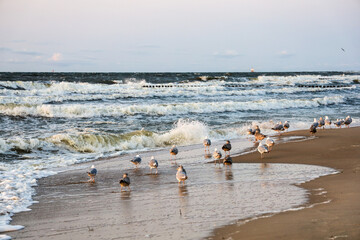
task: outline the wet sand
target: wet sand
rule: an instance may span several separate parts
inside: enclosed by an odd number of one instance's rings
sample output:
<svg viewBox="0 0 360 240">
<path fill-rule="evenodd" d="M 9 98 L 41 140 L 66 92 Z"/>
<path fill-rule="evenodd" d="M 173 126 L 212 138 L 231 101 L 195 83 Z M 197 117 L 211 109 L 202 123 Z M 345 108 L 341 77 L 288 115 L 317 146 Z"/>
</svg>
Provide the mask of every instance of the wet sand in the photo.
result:
<svg viewBox="0 0 360 240">
<path fill-rule="evenodd" d="M 310 200 L 305 206 L 332 200 L 326 204 L 320 204 L 304 210 L 281 213 L 268 218 L 258 219 L 244 224 L 243 217 L 234 215 L 231 209 L 224 208 L 225 214 L 217 212 L 217 206 L 223 202 L 222 196 L 226 199 L 236 199 L 242 197 L 244 193 L 235 191 L 242 182 L 236 181 L 238 164 L 234 164 L 232 170 L 221 169 L 217 170 L 210 164 L 204 168 L 213 169 L 213 176 L 219 177 L 213 185 L 202 184 L 203 170 L 194 165 L 188 173 L 191 180 L 185 187 L 173 187 L 176 182 L 174 176 L 175 168 L 160 169 L 160 177 L 148 174 L 148 169 L 129 170 L 129 174 L 138 185 L 133 191 L 120 193 L 118 182 L 112 180 L 120 178 L 118 170 L 108 163 L 103 163 L 102 169 L 107 174 L 99 174 L 96 184 L 87 184 L 82 170 L 77 169 L 40 180 L 35 199 L 41 202 L 31 206 L 32 211 L 15 214 L 12 225 L 25 225 L 25 229 L 7 234 L 16 239 L 122 239 L 128 238 L 139 239 L 160 237 L 149 233 L 149 229 L 162 227 L 151 225 L 152 216 L 166 224 L 171 223 L 169 229 L 173 229 L 167 237 L 175 239 L 185 238 L 183 228 L 187 227 L 193 230 L 190 240 L 200 238 L 202 234 L 196 235 L 196 230 L 206 225 L 216 229 L 210 239 L 332 239 L 343 237 L 347 239 L 358 239 L 360 226 L 359 198 L 360 148 L 360 128 L 319 130 L 316 138 L 311 140 L 276 145 L 273 151 L 262 160 L 257 152 L 244 155 L 234 158 L 234 162 L 261 163 L 266 169 L 266 163 L 296 163 L 329 166 L 342 172 L 338 174 L 326 176 L 301 185 L 315 194 L 310 194 Z M 208 201 L 203 210 L 209 212 L 214 211 L 214 216 L 231 215 L 231 219 L 243 219 L 235 224 L 218 228 L 220 226 L 206 218 L 198 222 L 189 221 L 196 212 L 194 206 L 201 206 L 203 199 Z M 305 130 L 282 134 L 281 138 L 303 135 L 309 137 Z M 162 183 L 167 182 L 158 192 L 149 186 Z M 151 204 L 155 196 L 160 196 L 155 209 Z M 202 190 L 203 197 L 197 198 L 191 193 Z M 217 198 L 213 200 L 211 194 L 215 187 Z M 136 206 L 132 200 L 141 200 L 141 206 Z M 134 232 L 138 235 L 126 235 Z M 226 218 L 221 221 L 229 222 Z M 123 220 L 122 216 L 129 216 Z M 99 165 L 101 161 L 94 163 Z"/>
<path fill-rule="evenodd" d="M 312 181 L 300 185 L 314 193 L 317 189 L 324 189 L 327 193 L 324 195 L 319 195 L 311 194 L 309 205 L 315 204 L 315 206 L 298 211 L 290 211 L 251 221 L 244 224 L 242 220 L 235 224 L 216 229 L 210 239 L 294 239 L 360 239 L 360 127 L 347 129 L 334 129 L 318 130 L 315 139 L 296 143 L 288 143 L 275 146 L 273 152 L 267 154 L 262 161 L 259 157 L 259 153 L 252 153 L 235 159 L 236 162 L 292 163 L 308 164 L 326 166 L 339 170 L 340 174 L 325 176 Z M 308 131 L 297 131 L 295 135 L 303 135 L 308 136 Z M 328 201 L 331 203 L 323 204 L 316 204 Z M 295 134 L 293 133 L 285 133 L 284 136 Z"/>
</svg>

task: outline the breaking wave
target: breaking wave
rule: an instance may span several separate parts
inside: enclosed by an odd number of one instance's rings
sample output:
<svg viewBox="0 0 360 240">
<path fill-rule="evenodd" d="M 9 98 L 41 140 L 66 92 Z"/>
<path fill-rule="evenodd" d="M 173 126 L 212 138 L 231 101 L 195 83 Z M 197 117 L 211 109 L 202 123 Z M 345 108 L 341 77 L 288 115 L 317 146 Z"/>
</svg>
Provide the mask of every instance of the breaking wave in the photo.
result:
<svg viewBox="0 0 360 240">
<path fill-rule="evenodd" d="M 267 111 L 272 110 L 294 108 L 308 108 L 317 107 L 321 105 L 330 105 L 343 103 L 346 99 L 342 96 L 325 96 L 327 97 L 308 99 L 276 99 L 248 101 L 236 101 L 214 102 L 198 102 L 151 104 L 139 104 L 135 105 L 117 104 L 100 105 L 98 104 L 69 104 L 57 105 L 45 104 L 41 105 L 21 104 L 0 104 L 0 113 L 5 115 L 16 116 L 32 116 L 65 118 L 82 118 L 89 117 L 112 116 L 119 116 L 140 114 L 155 115 L 174 115 L 195 113 L 234 112 L 238 111 L 257 110 Z"/>
</svg>

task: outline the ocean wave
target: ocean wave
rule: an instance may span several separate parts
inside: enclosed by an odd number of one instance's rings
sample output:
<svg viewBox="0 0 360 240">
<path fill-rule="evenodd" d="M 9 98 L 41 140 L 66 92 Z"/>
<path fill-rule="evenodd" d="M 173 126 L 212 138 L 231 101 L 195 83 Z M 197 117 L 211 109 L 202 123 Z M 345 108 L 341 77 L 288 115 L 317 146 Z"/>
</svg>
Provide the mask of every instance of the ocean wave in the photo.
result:
<svg viewBox="0 0 360 240">
<path fill-rule="evenodd" d="M 214 102 L 197 102 L 150 104 L 134 104 L 130 105 L 122 104 L 69 104 L 57 105 L 45 104 L 41 105 L 19 104 L 0 104 L 0 113 L 12 116 L 31 116 L 71 118 L 97 117 L 104 116 L 119 116 L 140 114 L 153 115 L 175 115 L 195 113 L 234 112 L 238 111 L 257 110 L 267 111 L 279 109 L 302 108 L 308 108 L 317 107 L 321 105 L 327 105 L 343 103 L 346 97 L 336 95 L 334 96 L 327 96 L 322 98 L 304 99 L 263 99 L 251 101 L 236 101 Z"/>
<path fill-rule="evenodd" d="M 151 149 L 173 145 L 173 144 L 180 145 L 186 145 L 201 142 L 204 137 L 209 133 L 209 129 L 204 123 L 196 121 L 192 121 L 180 119 L 174 124 L 174 128 L 167 132 L 161 133 L 157 133 L 149 131 L 141 130 L 123 134 L 114 134 L 78 133 L 74 134 L 64 133 L 54 135 L 46 139 L 48 141 L 58 146 L 64 147 L 70 150 L 85 153 L 101 152 L 102 153 L 118 151 L 125 151 L 137 149 L 140 150 Z"/>
<path fill-rule="evenodd" d="M 194 83 L 184 84 L 179 84 L 173 83 L 161 84 L 166 87 L 166 91 L 162 88 L 145 88 L 142 86 L 146 83 L 144 80 L 140 81 L 126 82 L 125 84 L 95 84 L 87 83 L 65 82 L 38 83 L 34 82 L 9 82 L 0 81 L 0 85 L 5 85 L 9 88 L 16 89 L 24 89 L 18 90 L 0 89 L 0 101 L 4 104 L 28 104 L 35 105 L 60 103 L 102 101 L 112 101 L 124 99 L 128 100 L 135 99 L 178 98 L 216 98 L 221 96 L 224 100 L 237 96 L 265 96 L 268 94 L 283 94 L 321 92 L 334 92 L 341 91 L 341 89 L 330 88 L 300 88 L 295 86 L 287 86 L 283 85 L 275 87 L 258 87 L 258 81 L 255 85 L 251 82 L 242 84 L 246 87 L 240 88 L 225 87 L 229 85 L 233 82 L 217 81 L 196 83 L 197 87 L 183 87 L 186 86 L 193 86 Z M 355 88 L 357 86 L 351 86 L 344 89 Z"/>
</svg>

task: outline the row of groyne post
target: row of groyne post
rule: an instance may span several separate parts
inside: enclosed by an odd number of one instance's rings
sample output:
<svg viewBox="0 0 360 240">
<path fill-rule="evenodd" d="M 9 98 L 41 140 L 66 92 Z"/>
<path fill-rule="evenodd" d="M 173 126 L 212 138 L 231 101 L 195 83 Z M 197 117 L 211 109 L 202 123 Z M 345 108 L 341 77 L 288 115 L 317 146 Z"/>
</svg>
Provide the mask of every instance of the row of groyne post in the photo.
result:
<svg viewBox="0 0 360 240">
<path fill-rule="evenodd" d="M 208 87 L 212 87 L 215 85 L 211 85 L 191 84 L 146 84 L 141 87 L 146 88 L 175 88 L 173 87 L 180 88 L 199 88 Z M 348 84 L 338 84 L 320 85 L 316 85 L 312 84 L 310 85 L 301 84 L 297 85 L 276 85 L 279 87 L 290 87 L 311 88 L 344 88 L 351 87 L 354 85 Z M 235 84 L 225 84 L 223 85 L 218 85 L 216 86 L 231 88 L 245 88 L 249 87 L 256 88 L 261 88 L 265 86 L 265 85 L 256 84 L 256 85 Z"/>
</svg>

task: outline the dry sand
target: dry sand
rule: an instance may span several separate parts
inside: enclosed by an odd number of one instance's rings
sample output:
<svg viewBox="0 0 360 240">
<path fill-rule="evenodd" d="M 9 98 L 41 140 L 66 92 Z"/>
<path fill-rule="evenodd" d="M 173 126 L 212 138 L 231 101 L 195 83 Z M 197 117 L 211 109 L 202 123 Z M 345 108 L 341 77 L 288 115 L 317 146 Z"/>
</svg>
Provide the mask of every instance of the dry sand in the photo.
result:
<svg viewBox="0 0 360 240">
<path fill-rule="evenodd" d="M 248 154 L 234 158 L 234 162 L 262 163 L 296 163 L 326 166 L 340 170 L 339 174 L 322 177 L 301 185 L 311 192 L 309 205 L 331 201 L 326 204 L 320 204 L 298 211 L 291 211 L 252 221 L 242 225 L 236 224 L 223 227 L 214 230 L 214 234 L 208 239 L 360 239 L 360 180 L 360 128 L 340 129 L 319 130 L 315 138 L 307 141 L 279 144 L 275 146 L 273 152 L 268 154 L 261 160 L 258 152 Z M 131 205 L 130 198 L 136 198 L 138 193 L 134 190 L 130 193 L 120 194 L 112 190 L 118 188 L 118 183 L 111 180 L 118 177 L 118 171 L 109 169 L 106 175 L 100 175 L 97 184 L 82 184 L 83 175 L 74 175 L 71 171 L 41 180 L 34 200 L 40 200 L 40 204 L 34 204 L 31 211 L 14 215 L 12 224 L 26 225 L 24 230 L 8 233 L 15 239 L 37 239 L 41 236 L 47 236 L 42 239 L 118 239 L 119 229 L 124 222 L 121 218 L 123 211 L 129 211 L 128 215 L 133 215 L 134 219 L 141 218 L 143 209 L 137 212 L 137 207 Z M 194 186 L 190 185 L 175 190 L 170 183 L 166 188 L 171 194 L 177 196 L 176 200 L 192 201 L 192 197 L 188 197 L 189 190 Z M 146 176 L 147 181 L 142 184 L 157 184 L 161 178 L 147 174 L 139 170 L 130 173 L 137 181 L 141 181 Z M 179 217 L 178 209 L 174 209 L 177 218 L 169 220 L 169 216 L 158 216 L 166 221 L 178 221 L 180 225 L 185 223 L 180 216 L 188 213 L 182 212 Z M 136 230 L 139 234 L 136 239 L 151 238 L 142 227 L 141 223 Z M 309 136 L 308 131 L 297 131 L 283 134 L 282 138 L 286 136 Z M 168 238 L 181 239 L 177 233 L 174 225 L 174 233 Z M 106 219 L 98 214 L 99 208 L 107 215 Z M 320 188 L 324 188 L 326 195 L 317 195 Z M 172 181 L 173 173 L 164 176 L 171 176 L 168 181 Z M 83 206 L 75 211 L 74 206 Z M 73 214 L 69 218 L 69 212 L 71 213 L 74 208 Z"/>
<path fill-rule="evenodd" d="M 253 153 L 235 158 L 235 162 L 293 163 L 308 164 L 326 166 L 339 170 L 339 174 L 322 177 L 310 182 L 300 185 L 311 191 L 321 188 L 327 191 L 327 195 L 317 196 L 313 194 L 310 197 L 310 204 L 319 203 L 329 200 L 332 202 L 325 204 L 320 204 L 303 210 L 284 212 L 267 218 L 263 218 L 251 221 L 243 225 L 236 224 L 216 229 L 213 236 L 208 239 L 245 239 L 249 240 L 256 239 L 308 239 L 360 239 L 360 128 L 351 128 L 347 129 L 334 129 L 318 130 L 315 139 L 296 143 L 288 143 L 280 145 L 276 145 L 273 152 L 267 154 L 263 160 L 259 159 L 259 153 Z M 298 131 L 296 132 L 282 134 L 284 135 L 309 135 L 307 131 Z"/>
</svg>

